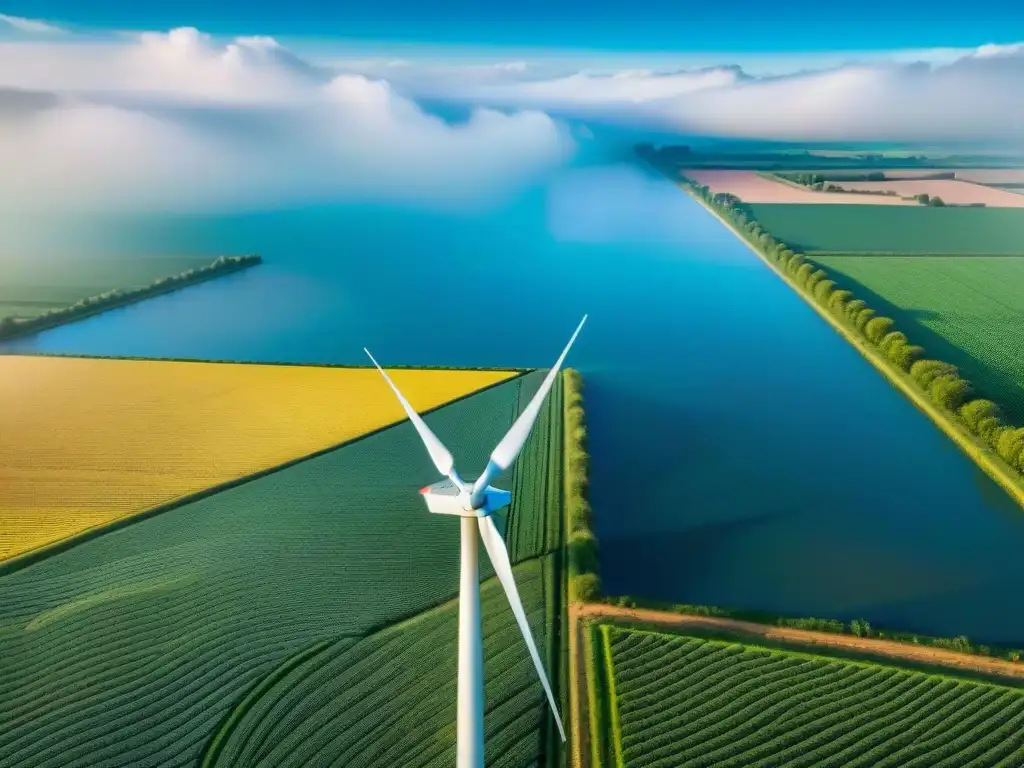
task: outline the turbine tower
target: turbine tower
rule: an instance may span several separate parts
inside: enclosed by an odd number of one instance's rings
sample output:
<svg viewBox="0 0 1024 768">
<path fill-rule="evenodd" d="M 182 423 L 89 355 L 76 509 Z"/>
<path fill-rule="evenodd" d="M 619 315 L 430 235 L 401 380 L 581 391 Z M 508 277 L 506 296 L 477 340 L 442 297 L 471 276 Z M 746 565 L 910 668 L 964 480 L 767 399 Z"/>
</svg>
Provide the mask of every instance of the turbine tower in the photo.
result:
<svg viewBox="0 0 1024 768">
<path fill-rule="evenodd" d="M 511 503 L 511 492 L 493 487 L 489 484 L 511 466 L 523 447 L 567 354 L 587 319 L 585 314 L 565 348 L 530 402 L 492 452 L 486 468 L 474 483 L 465 482 L 456 471 L 452 455 L 412 407 L 367 349 L 363 349 L 392 389 L 418 433 L 439 473 L 447 478 L 421 489 L 429 511 L 438 514 L 454 515 L 461 518 L 461 545 L 459 615 L 457 726 L 457 768 L 484 768 L 484 685 L 478 561 L 478 532 L 511 606 L 554 715 L 562 741 L 566 738 L 556 703 L 532 635 L 515 582 L 507 549 L 491 515 Z"/>
</svg>

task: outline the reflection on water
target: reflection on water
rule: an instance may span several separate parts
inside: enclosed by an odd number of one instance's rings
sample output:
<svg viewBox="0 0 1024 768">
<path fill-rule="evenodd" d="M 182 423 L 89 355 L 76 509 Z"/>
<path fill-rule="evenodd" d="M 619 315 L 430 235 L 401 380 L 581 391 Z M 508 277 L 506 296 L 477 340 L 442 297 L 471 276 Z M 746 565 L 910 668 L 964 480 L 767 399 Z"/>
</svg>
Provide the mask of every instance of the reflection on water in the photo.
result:
<svg viewBox="0 0 1024 768">
<path fill-rule="evenodd" d="M 113 312 L 6 346 L 7 350 L 225 359 L 364 363 L 362 346 L 370 346 L 383 363 L 545 367 L 551 363 L 584 311 L 591 314 L 569 362 L 585 374 L 593 463 L 592 491 L 606 587 L 612 592 L 842 618 L 863 616 L 876 624 L 993 641 L 1024 643 L 1024 614 L 1008 610 L 1024 577 L 1024 517 L 919 413 L 716 221 L 671 185 L 631 168 L 578 170 L 494 215 L 454 218 L 375 207 L 325 208 L 247 216 L 138 221 L 119 226 L 110 250 L 159 253 L 262 252 L 268 263 L 255 269 Z"/>
</svg>

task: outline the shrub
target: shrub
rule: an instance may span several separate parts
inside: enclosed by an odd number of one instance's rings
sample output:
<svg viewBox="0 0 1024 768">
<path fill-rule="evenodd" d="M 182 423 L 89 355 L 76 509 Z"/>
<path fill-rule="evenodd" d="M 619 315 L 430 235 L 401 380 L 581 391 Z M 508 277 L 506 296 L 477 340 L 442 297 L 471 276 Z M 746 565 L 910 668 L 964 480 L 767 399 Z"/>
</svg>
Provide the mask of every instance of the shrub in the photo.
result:
<svg viewBox="0 0 1024 768">
<path fill-rule="evenodd" d="M 813 294 L 819 303 L 826 305 L 833 290 L 835 283 L 831 280 L 822 280 L 814 286 Z"/>
<path fill-rule="evenodd" d="M 884 317 L 875 317 L 866 323 L 864 331 L 868 339 L 876 344 L 880 344 L 882 340 L 890 331 L 895 323 L 890 318 Z"/>
<path fill-rule="evenodd" d="M 923 388 L 927 389 L 934 380 L 942 375 L 957 374 L 958 372 L 956 367 L 945 362 L 933 360 L 919 360 L 913 364 L 910 370 L 911 375 Z"/>
<path fill-rule="evenodd" d="M 570 599 L 574 601 L 593 602 L 597 600 L 600 596 L 600 581 L 598 576 L 594 573 L 587 573 L 574 576 L 570 579 Z"/>
<path fill-rule="evenodd" d="M 803 263 L 796 272 L 794 280 L 801 286 L 806 287 L 808 279 L 814 270 L 814 266 L 808 263 Z"/>
<path fill-rule="evenodd" d="M 853 320 L 860 311 L 866 308 L 866 303 L 860 299 L 853 299 L 846 304 L 845 313 L 848 319 Z"/>
<path fill-rule="evenodd" d="M 915 362 L 919 360 L 924 356 L 925 350 L 920 346 L 904 344 L 897 344 L 890 347 L 886 353 L 889 359 L 902 370 L 906 372 L 910 370 Z"/>
<path fill-rule="evenodd" d="M 955 374 L 946 374 L 936 378 L 929 387 L 928 391 L 931 398 L 937 405 L 951 411 L 955 411 L 967 400 L 971 393 L 970 383 Z"/>
<path fill-rule="evenodd" d="M 996 449 L 1001 458 L 1013 467 L 1017 467 L 1024 451 L 1024 428 L 1020 429 L 1012 429 L 1004 431 L 999 438 Z"/>
<path fill-rule="evenodd" d="M 852 293 L 847 290 L 834 290 L 830 296 L 828 304 L 830 310 L 837 314 L 844 314 L 846 302 L 852 298 Z"/>
<path fill-rule="evenodd" d="M 980 434 L 979 427 L 981 421 L 991 417 L 999 418 L 1000 414 L 998 406 L 994 402 L 984 399 L 976 399 L 968 402 L 959 408 L 959 414 L 964 423 L 976 433 Z"/>
<path fill-rule="evenodd" d="M 863 334 L 869 321 L 875 316 L 875 311 L 869 308 L 861 309 L 854 319 L 854 326 Z"/>
<path fill-rule="evenodd" d="M 904 333 L 897 331 L 890 331 L 882 337 L 879 343 L 879 347 L 883 352 L 888 353 L 891 347 L 895 344 L 907 345 L 909 341 Z"/>
<path fill-rule="evenodd" d="M 597 540 L 593 533 L 588 530 L 576 530 L 570 534 L 567 547 L 569 554 L 571 566 L 578 573 L 596 573 L 598 566 L 598 553 Z"/>
</svg>

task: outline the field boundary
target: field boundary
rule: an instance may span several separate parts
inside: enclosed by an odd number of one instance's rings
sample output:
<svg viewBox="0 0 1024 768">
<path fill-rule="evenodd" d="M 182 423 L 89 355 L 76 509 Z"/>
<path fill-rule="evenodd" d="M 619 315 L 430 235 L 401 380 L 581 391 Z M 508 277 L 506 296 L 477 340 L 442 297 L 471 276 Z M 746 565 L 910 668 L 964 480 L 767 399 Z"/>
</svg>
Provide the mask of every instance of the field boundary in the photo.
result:
<svg viewBox="0 0 1024 768">
<path fill-rule="evenodd" d="M 408 418 L 403 418 L 355 437 L 288 460 L 279 464 L 176 497 L 163 503 L 128 514 L 83 530 L 63 539 L 26 551 L 0 562 L 0 577 L 15 572 L 51 556 L 59 554 L 92 539 L 139 522 L 284 470 L 306 461 L 315 459 L 373 436 L 406 422 Z M 526 369 L 510 377 L 474 390 L 432 408 L 419 412 L 424 416 L 445 407 L 452 405 L 496 387 L 516 381 L 535 371 Z"/>
<path fill-rule="evenodd" d="M 736 229 L 713 209 L 683 185 L 679 185 L 687 194 L 720 222 L 781 279 L 808 305 L 840 335 L 844 338 L 894 386 L 900 391 L 956 444 L 961 450 L 1020 506 L 1024 509 L 1024 484 L 993 459 L 988 448 L 964 429 L 950 420 L 927 399 L 924 394 L 911 385 L 909 377 L 900 374 L 872 348 L 855 336 L 824 308 L 817 304 L 774 264 L 738 233 Z"/>
<path fill-rule="evenodd" d="M 660 628 L 679 630 L 706 630 L 757 638 L 805 649 L 825 648 L 844 650 L 882 660 L 895 660 L 946 668 L 953 672 L 964 671 L 1024 684 L 1024 664 L 937 648 L 895 641 L 776 626 L 727 618 L 691 615 L 594 603 L 579 606 L 578 615 L 580 621 L 616 620 L 640 629 L 653 625 Z"/>
<path fill-rule="evenodd" d="M 238 365 L 342 369 L 347 370 L 376 370 L 372 364 L 355 364 L 308 362 L 245 360 L 190 358 L 104 355 L 54 352 L 38 352 L 4 351 L 0 350 L 0 356 L 122 361 L 133 362 L 161 362 L 187 364 Z M 488 367 L 399 364 L 381 365 L 386 370 L 462 371 L 473 372 L 495 372 L 526 373 L 544 369 L 524 367 Z"/>
</svg>

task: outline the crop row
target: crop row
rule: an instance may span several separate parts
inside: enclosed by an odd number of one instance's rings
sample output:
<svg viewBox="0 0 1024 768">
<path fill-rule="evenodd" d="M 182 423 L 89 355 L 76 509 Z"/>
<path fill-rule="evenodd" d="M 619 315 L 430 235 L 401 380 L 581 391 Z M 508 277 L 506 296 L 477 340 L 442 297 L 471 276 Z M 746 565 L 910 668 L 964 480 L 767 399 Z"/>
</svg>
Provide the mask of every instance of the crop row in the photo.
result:
<svg viewBox="0 0 1024 768">
<path fill-rule="evenodd" d="M 1015 423 L 1024 424 L 1024 334 L 1019 331 L 1024 325 L 1024 258 L 1008 257 L 949 258 L 945 257 L 815 257 L 814 261 L 830 270 L 841 288 L 849 288 L 855 292 L 870 291 L 879 298 L 872 300 L 902 328 L 915 328 L 914 335 L 934 356 L 956 365 L 984 396 L 1000 404 Z"/>
<path fill-rule="evenodd" d="M 745 646 L 734 643 L 606 627 L 619 711 L 624 764 L 647 767 L 745 765 L 840 766 L 995 766 L 1013 754 L 1024 759 L 1024 691 L 885 666 Z M 648 674 L 660 662 L 660 677 Z"/>
<path fill-rule="evenodd" d="M 352 643 L 339 642 L 306 659 L 263 693 L 225 736 L 221 752 L 204 765 L 295 766 L 335 765 L 386 766 L 450 765 L 454 760 L 458 605 L 454 602 Z M 550 712 L 501 586 L 493 579 L 482 587 L 487 702 L 485 724 L 489 765 L 524 765 L 542 758 L 542 742 L 537 731 Z M 529 619 L 541 649 L 551 639 L 544 626 L 545 581 L 556 577 L 550 558 L 529 561 L 516 567 L 516 577 Z"/>
<path fill-rule="evenodd" d="M 91 540 L 25 568 L 0 575 L 0 766 L 192 765 L 223 719 L 258 682 L 289 658 L 318 642 L 340 638 L 337 647 L 452 598 L 457 590 L 458 525 L 426 513 L 415 489 L 434 479 L 434 472 L 410 423 L 404 423 L 343 448 Z M 436 411 L 426 419 L 455 452 L 481 467 L 518 408 L 520 383 L 517 379 Z M 513 627 L 509 650 L 532 671 L 522 640 Z M 522 458 L 537 464 L 533 451 L 554 450 L 538 441 L 527 447 Z M 527 715 L 518 716 L 512 735 L 527 727 Z M 536 716 L 531 749 L 539 741 Z M 536 513 L 525 504 L 520 515 Z"/>
</svg>

